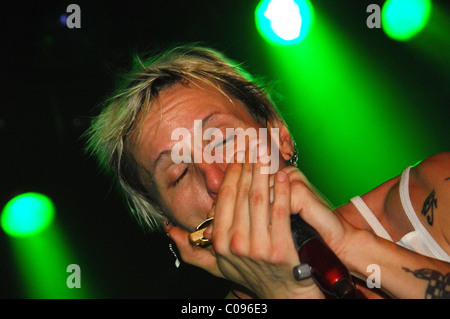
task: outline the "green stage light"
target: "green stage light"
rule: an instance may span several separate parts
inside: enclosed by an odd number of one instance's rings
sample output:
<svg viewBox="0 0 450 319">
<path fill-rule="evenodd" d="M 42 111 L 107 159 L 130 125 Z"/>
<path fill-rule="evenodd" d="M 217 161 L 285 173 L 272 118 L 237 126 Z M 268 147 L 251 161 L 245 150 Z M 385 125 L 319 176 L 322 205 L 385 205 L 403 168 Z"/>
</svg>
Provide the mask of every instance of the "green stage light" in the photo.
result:
<svg viewBox="0 0 450 319">
<path fill-rule="evenodd" d="M 258 5 L 255 11 L 255 20 L 258 31 L 264 39 L 273 44 L 286 45 L 291 45 L 301 42 L 307 35 L 312 25 L 313 19 L 313 8 L 311 4 L 308 0 L 262 0 Z"/>
<path fill-rule="evenodd" d="M 432 5 L 430 0 L 387 0 L 383 6 L 382 11 L 382 16 L 381 20 L 383 29 L 388 36 L 396 40 L 402 41 L 406 41 L 410 39 L 422 30 L 428 22 L 431 12 Z"/>
<path fill-rule="evenodd" d="M 382 67 L 378 68 L 376 59 L 370 58 L 336 25 L 318 9 L 315 13 L 315 23 L 308 38 L 300 45 L 286 46 L 267 45 L 268 59 L 274 75 L 278 80 L 283 100 L 279 106 L 284 114 L 291 133 L 301 151 L 301 159 L 302 170 L 335 207 L 348 203 L 348 199 L 356 195 L 363 194 L 396 175 L 414 161 L 436 152 L 438 139 L 433 137 L 432 129 L 423 128 L 419 133 L 416 128 L 420 120 L 411 111 L 408 121 L 404 121 L 404 113 L 408 106 L 411 93 L 398 84 L 396 77 L 384 72 Z M 427 141 L 422 143 L 416 141 Z"/>
<path fill-rule="evenodd" d="M 52 223 L 55 213 L 55 207 L 51 200 L 45 195 L 33 192 L 29 192 L 17 196 L 11 199 L 5 206 L 2 212 L 1 219 L 1 223 L 2 227 L 7 234 L 14 237 L 25 237 L 37 234 L 46 229 Z"/>
</svg>

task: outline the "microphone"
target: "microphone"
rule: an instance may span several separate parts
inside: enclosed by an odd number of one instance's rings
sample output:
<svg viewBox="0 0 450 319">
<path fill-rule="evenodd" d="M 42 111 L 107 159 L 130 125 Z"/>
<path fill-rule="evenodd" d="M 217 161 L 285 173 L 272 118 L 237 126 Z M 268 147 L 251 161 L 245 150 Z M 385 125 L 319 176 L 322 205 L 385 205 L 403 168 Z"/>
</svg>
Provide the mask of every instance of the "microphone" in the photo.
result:
<svg viewBox="0 0 450 319">
<path fill-rule="evenodd" d="M 324 293 L 334 296 L 339 299 L 350 299 L 355 298 L 355 287 L 352 279 L 346 267 L 323 240 L 316 230 L 304 221 L 297 213 L 291 216 L 291 227 L 295 246 L 297 250 L 301 264 L 293 268 L 294 277 L 299 280 L 312 276 L 315 282 Z"/>
</svg>

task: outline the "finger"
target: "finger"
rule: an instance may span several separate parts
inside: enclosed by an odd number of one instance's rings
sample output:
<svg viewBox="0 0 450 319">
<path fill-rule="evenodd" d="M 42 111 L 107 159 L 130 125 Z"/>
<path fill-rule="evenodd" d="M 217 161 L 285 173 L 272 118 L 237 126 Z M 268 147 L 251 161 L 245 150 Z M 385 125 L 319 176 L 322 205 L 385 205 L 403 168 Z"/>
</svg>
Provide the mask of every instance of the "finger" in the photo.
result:
<svg viewBox="0 0 450 319">
<path fill-rule="evenodd" d="M 213 218 L 209 223 L 209 224 L 205 229 L 203 233 L 203 236 L 208 239 L 212 239 L 212 232 L 214 225 L 215 207 L 216 209 L 216 201 L 214 201 L 209 212 L 207 216 L 208 220 L 209 218 Z"/>
<path fill-rule="evenodd" d="M 190 264 L 201 268 L 207 271 L 216 276 L 223 277 L 223 276 L 217 266 L 216 258 L 213 255 L 208 249 L 197 247 L 190 244 L 188 239 L 189 233 L 181 228 L 179 227 L 172 227 L 169 231 L 169 236 L 175 243 L 177 247 L 183 261 Z"/>
<path fill-rule="evenodd" d="M 261 162 L 261 156 L 265 156 L 264 152 L 261 153 L 262 150 L 267 151 L 267 146 L 263 144 L 259 144 L 258 147 L 260 152 L 257 156 L 255 147 L 253 156 L 257 158 L 257 162 L 253 164 L 252 177 L 252 181 L 249 196 L 250 227 L 250 242 L 252 247 L 258 245 L 262 247 L 267 247 L 266 245 L 269 241 L 268 231 L 270 220 L 270 205 L 269 182 L 269 174 L 262 173 L 261 169 L 269 164 Z"/>
<path fill-rule="evenodd" d="M 234 213 L 237 194 L 237 187 L 240 177 L 242 168 L 242 164 L 237 161 L 237 157 L 243 155 L 236 153 L 234 159 L 228 164 L 223 181 L 220 187 L 216 201 L 214 216 L 214 226 L 212 230 L 213 246 L 216 252 L 220 254 L 226 252 L 229 246 L 228 244 L 229 240 L 229 234 L 234 218 Z"/>
<path fill-rule="evenodd" d="M 308 180 L 301 170 L 297 167 L 291 166 L 289 166 L 283 169 L 283 171 L 288 175 L 289 179 L 291 182 L 295 180 L 297 180 L 305 182 L 306 184 L 310 184 Z"/>
<path fill-rule="evenodd" d="M 298 167 L 294 167 L 290 166 L 292 167 L 287 167 L 282 170 L 287 173 L 291 182 L 296 181 L 298 181 L 304 183 L 309 189 L 317 198 L 321 203 L 330 208 L 332 207 L 332 206 L 328 200 L 314 187 L 308 179 Z"/>
<path fill-rule="evenodd" d="M 234 218 L 230 233 L 231 236 L 230 247 L 233 253 L 239 255 L 246 255 L 249 247 L 248 242 L 250 222 L 249 209 L 249 203 L 248 196 L 252 180 L 252 173 L 251 152 L 247 146 L 245 153 L 245 159 L 241 167 L 241 171 L 237 187 L 237 193 L 234 211 Z"/>
<path fill-rule="evenodd" d="M 317 230 L 326 242 L 329 243 L 334 240 L 333 235 L 338 237 L 338 233 L 342 231 L 342 225 L 339 219 L 335 214 L 331 212 L 330 208 L 323 203 L 311 190 L 306 184 L 300 181 L 291 182 L 291 211 L 295 213 L 299 213 L 302 218 L 310 225 Z"/>
<path fill-rule="evenodd" d="M 270 233 L 272 245 L 277 246 L 286 244 L 285 234 L 291 234 L 290 223 L 290 215 L 291 211 L 290 207 L 291 195 L 290 183 L 287 175 L 284 171 L 280 171 L 275 174 L 274 186 L 273 190 L 274 194 L 274 199 L 271 212 L 272 212 Z M 289 240 L 293 236 L 289 235 Z"/>
</svg>

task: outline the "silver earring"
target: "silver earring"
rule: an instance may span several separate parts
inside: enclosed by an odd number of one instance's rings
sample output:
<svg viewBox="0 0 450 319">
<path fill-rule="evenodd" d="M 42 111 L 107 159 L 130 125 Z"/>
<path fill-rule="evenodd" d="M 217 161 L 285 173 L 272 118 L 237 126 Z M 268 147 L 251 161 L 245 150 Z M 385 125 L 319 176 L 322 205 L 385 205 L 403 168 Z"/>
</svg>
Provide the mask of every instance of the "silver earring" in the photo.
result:
<svg viewBox="0 0 450 319">
<path fill-rule="evenodd" d="M 169 242 L 169 249 L 175 258 L 175 267 L 178 268 L 179 268 L 180 264 L 181 264 L 179 259 L 178 258 L 178 257 L 173 248 L 173 246 L 171 242 Z M 170 237 L 168 232 L 167 235 L 169 238 L 170 241 Z"/>
</svg>

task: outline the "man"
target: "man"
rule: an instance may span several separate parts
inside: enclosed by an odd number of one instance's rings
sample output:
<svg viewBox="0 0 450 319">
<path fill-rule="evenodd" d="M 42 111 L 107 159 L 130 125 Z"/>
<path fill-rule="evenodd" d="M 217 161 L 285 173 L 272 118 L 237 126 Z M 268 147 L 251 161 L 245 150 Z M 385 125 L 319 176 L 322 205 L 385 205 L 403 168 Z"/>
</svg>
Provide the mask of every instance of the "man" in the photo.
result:
<svg viewBox="0 0 450 319">
<path fill-rule="evenodd" d="M 320 233 L 330 247 L 356 277 L 366 279 L 368 265 L 377 265 L 382 275 L 384 292 L 398 298 L 431 298 L 448 296 L 450 218 L 447 212 L 450 207 L 450 153 L 435 155 L 364 195 L 332 211 L 314 190 L 300 170 L 287 164 L 295 153 L 295 145 L 287 127 L 266 92 L 247 74 L 220 54 L 210 49 L 181 46 L 146 63 L 140 61 L 123 88 L 113 97 L 91 127 L 89 147 L 104 165 L 114 173 L 140 220 L 155 228 L 163 225 L 176 244 L 184 261 L 202 268 L 217 276 L 231 280 L 260 298 L 324 298 L 324 294 L 311 279 L 295 281 L 291 269 L 300 262 L 292 240 L 289 215 L 297 213 Z M 213 241 L 208 249 L 191 246 L 187 236 L 203 221 L 213 215 L 214 220 L 203 235 Z M 372 291 L 361 286 L 368 297 L 377 297 Z M 254 137 L 248 132 L 258 132 Z"/>
</svg>

